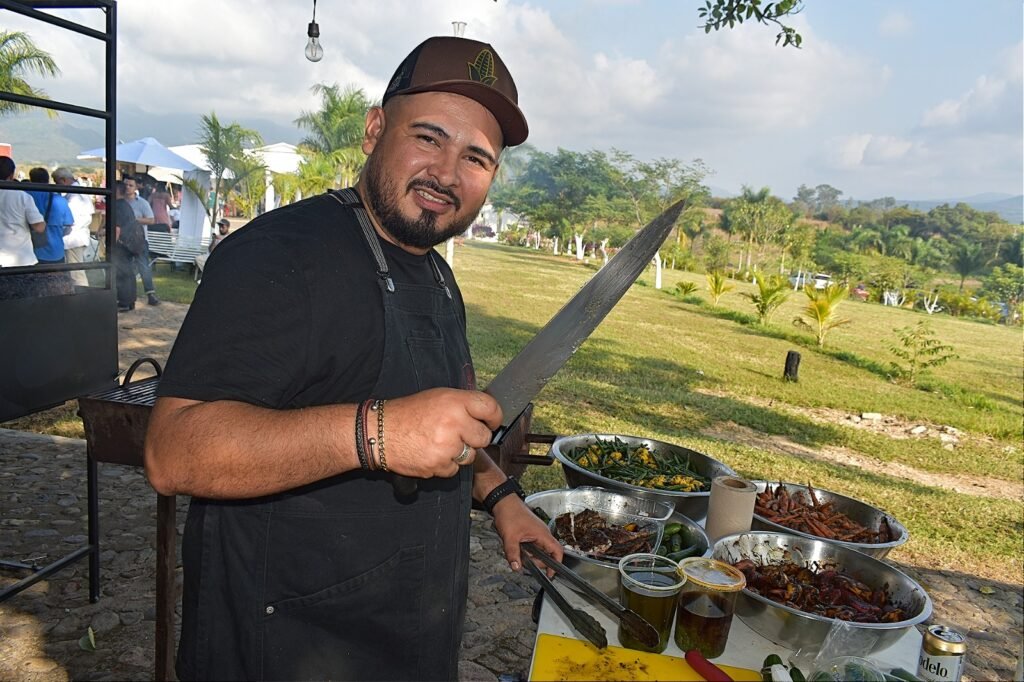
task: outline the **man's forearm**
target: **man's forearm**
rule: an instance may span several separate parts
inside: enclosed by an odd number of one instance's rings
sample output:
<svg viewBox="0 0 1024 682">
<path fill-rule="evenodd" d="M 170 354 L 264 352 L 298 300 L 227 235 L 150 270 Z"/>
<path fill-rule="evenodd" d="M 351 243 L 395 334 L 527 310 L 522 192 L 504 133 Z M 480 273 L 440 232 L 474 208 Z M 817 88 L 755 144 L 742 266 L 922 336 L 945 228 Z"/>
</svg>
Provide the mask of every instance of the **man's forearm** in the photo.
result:
<svg viewBox="0 0 1024 682">
<path fill-rule="evenodd" d="M 198 402 L 174 398 L 160 398 L 151 415 L 145 450 L 146 473 L 152 485 L 163 494 L 182 494 L 219 499 L 244 499 L 282 492 L 360 467 L 354 441 L 355 405 L 335 405 L 292 410 L 273 410 L 233 401 Z"/>
<path fill-rule="evenodd" d="M 474 469 L 474 478 L 472 495 L 475 500 L 481 503 L 493 489 L 505 481 L 508 477 L 488 455 L 482 449 L 478 449 L 473 465 Z"/>
</svg>

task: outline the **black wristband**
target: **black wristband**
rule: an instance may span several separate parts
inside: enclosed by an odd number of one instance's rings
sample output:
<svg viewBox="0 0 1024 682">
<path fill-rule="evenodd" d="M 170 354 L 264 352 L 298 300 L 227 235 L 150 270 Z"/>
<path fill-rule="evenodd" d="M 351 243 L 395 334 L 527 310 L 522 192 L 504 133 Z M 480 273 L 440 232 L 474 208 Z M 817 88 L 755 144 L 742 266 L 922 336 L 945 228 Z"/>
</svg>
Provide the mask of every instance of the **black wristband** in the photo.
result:
<svg viewBox="0 0 1024 682">
<path fill-rule="evenodd" d="M 499 501 L 508 495 L 513 493 L 525 500 L 525 494 L 518 482 L 514 477 L 509 477 L 508 479 L 493 489 L 484 499 L 482 503 L 483 508 L 489 513 L 493 515 L 493 508 Z"/>
</svg>

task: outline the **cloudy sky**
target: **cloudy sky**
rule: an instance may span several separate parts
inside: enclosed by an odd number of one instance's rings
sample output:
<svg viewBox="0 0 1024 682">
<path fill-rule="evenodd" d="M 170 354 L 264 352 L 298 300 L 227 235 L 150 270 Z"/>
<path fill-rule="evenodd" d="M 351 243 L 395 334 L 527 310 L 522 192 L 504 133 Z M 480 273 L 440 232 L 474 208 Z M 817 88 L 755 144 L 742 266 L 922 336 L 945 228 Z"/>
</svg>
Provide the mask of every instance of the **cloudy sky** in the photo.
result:
<svg viewBox="0 0 1024 682">
<path fill-rule="evenodd" d="M 798 185 L 828 183 L 859 199 L 890 195 L 906 199 L 965 197 L 982 192 L 1022 193 L 1022 58 L 1022 3 L 1018 0 L 955 3 L 950 0 L 807 0 L 805 11 L 793 20 L 805 40 L 802 50 L 775 47 L 773 28 L 755 25 L 704 35 L 696 12 L 702 0 L 431 0 L 319 0 L 316 8 L 325 58 L 314 65 L 302 56 L 313 0 L 120 0 L 119 5 L 119 103 L 156 113 L 198 115 L 215 110 L 220 118 L 266 119 L 288 127 L 299 111 L 316 106 L 308 88 L 316 82 L 352 83 L 378 99 L 398 62 L 425 36 L 452 34 L 451 21 L 466 21 L 466 36 L 492 43 L 514 74 L 531 128 L 530 143 L 541 149 L 623 149 L 643 158 L 703 159 L 714 171 L 710 185 L 735 192 L 744 184 L 770 187 L 779 197 L 792 198 Z M 101 107 L 103 53 L 95 40 L 56 31 L 0 9 L 0 27 L 29 31 L 39 46 L 51 52 L 63 70 L 63 79 L 39 83 L 55 98 Z M 62 12 L 91 26 L 102 27 L 98 13 Z"/>
</svg>

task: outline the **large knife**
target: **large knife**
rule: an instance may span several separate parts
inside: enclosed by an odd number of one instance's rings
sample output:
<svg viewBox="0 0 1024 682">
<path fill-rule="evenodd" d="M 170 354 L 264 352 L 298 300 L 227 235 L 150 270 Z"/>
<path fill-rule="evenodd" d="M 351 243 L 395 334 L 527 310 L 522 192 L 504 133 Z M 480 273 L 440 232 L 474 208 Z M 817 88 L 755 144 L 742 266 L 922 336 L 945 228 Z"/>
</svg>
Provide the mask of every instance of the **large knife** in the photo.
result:
<svg viewBox="0 0 1024 682">
<path fill-rule="evenodd" d="M 685 200 L 679 200 L 634 235 L 610 261 L 594 275 L 494 378 L 484 391 L 499 401 L 503 414 L 503 424 L 494 433 L 492 445 L 500 443 L 508 429 L 538 393 L 578 349 L 621 298 L 649 263 L 671 231 L 685 206 Z M 397 495 L 410 495 L 416 491 L 416 479 L 398 475 L 392 480 Z"/>
</svg>

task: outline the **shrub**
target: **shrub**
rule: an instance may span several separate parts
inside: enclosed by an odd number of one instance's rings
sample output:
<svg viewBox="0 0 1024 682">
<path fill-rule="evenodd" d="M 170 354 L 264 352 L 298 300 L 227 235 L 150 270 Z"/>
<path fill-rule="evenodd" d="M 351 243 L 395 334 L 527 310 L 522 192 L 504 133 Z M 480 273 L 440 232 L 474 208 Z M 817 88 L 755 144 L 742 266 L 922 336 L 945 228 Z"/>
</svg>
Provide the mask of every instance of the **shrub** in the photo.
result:
<svg viewBox="0 0 1024 682">
<path fill-rule="evenodd" d="M 682 298 L 684 298 L 692 294 L 696 291 L 697 287 L 696 283 L 689 281 L 681 281 L 676 284 L 675 289 L 676 295 Z"/>
<path fill-rule="evenodd" d="M 927 369 L 941 365 L 950 360 L 958 357 L 953 351 L 953 347 L 945 344 L 935 338 L 933 331 L 926 321 L 920 321 L 913 327 L 907 327 L 894 330 L 901 345 L 890 346 L 891 352 L 907 364 L 892 363 L 891 367 L 895 377 L 903 380 L 911 386 L 916 386 L 920 374 Z"/>
<path fill-rule="evenodd" d="M 707 283 L 713 304 L 717 306 L 720 298 L 725 293 L 735 288 L 734 286 L 728 283 L 727 278 L 721 270 L 716 270 L 706 275 Z"/>
<path fill-rule="evenodd" d="M 743 293 L 742 295 L 751 300 L 755 308 L 759 322 L 764 325 L 770 323 L 771 318 L 777 308 L 787 300 L 789 295 L 789 286 L 787 281 L 780 277 L 761 276 L 757 280 L 758 293 Z"/>
<path fill-rule="evenodd" d="M 823 348 L 827 334 L 830 330 L 850 322 L 850 320 L 838 317 L 836 310 L 841 302 L 848 296 L 849 291 L 847 287 L 833 282 L 824 289 L 819 290 L 809 285 L 804 288 L 804 292 L 809 300 L 801 315 L 794 319 L 794 324 L 807 328 L 815 333 L 818 346 Z"/>
</svg>

